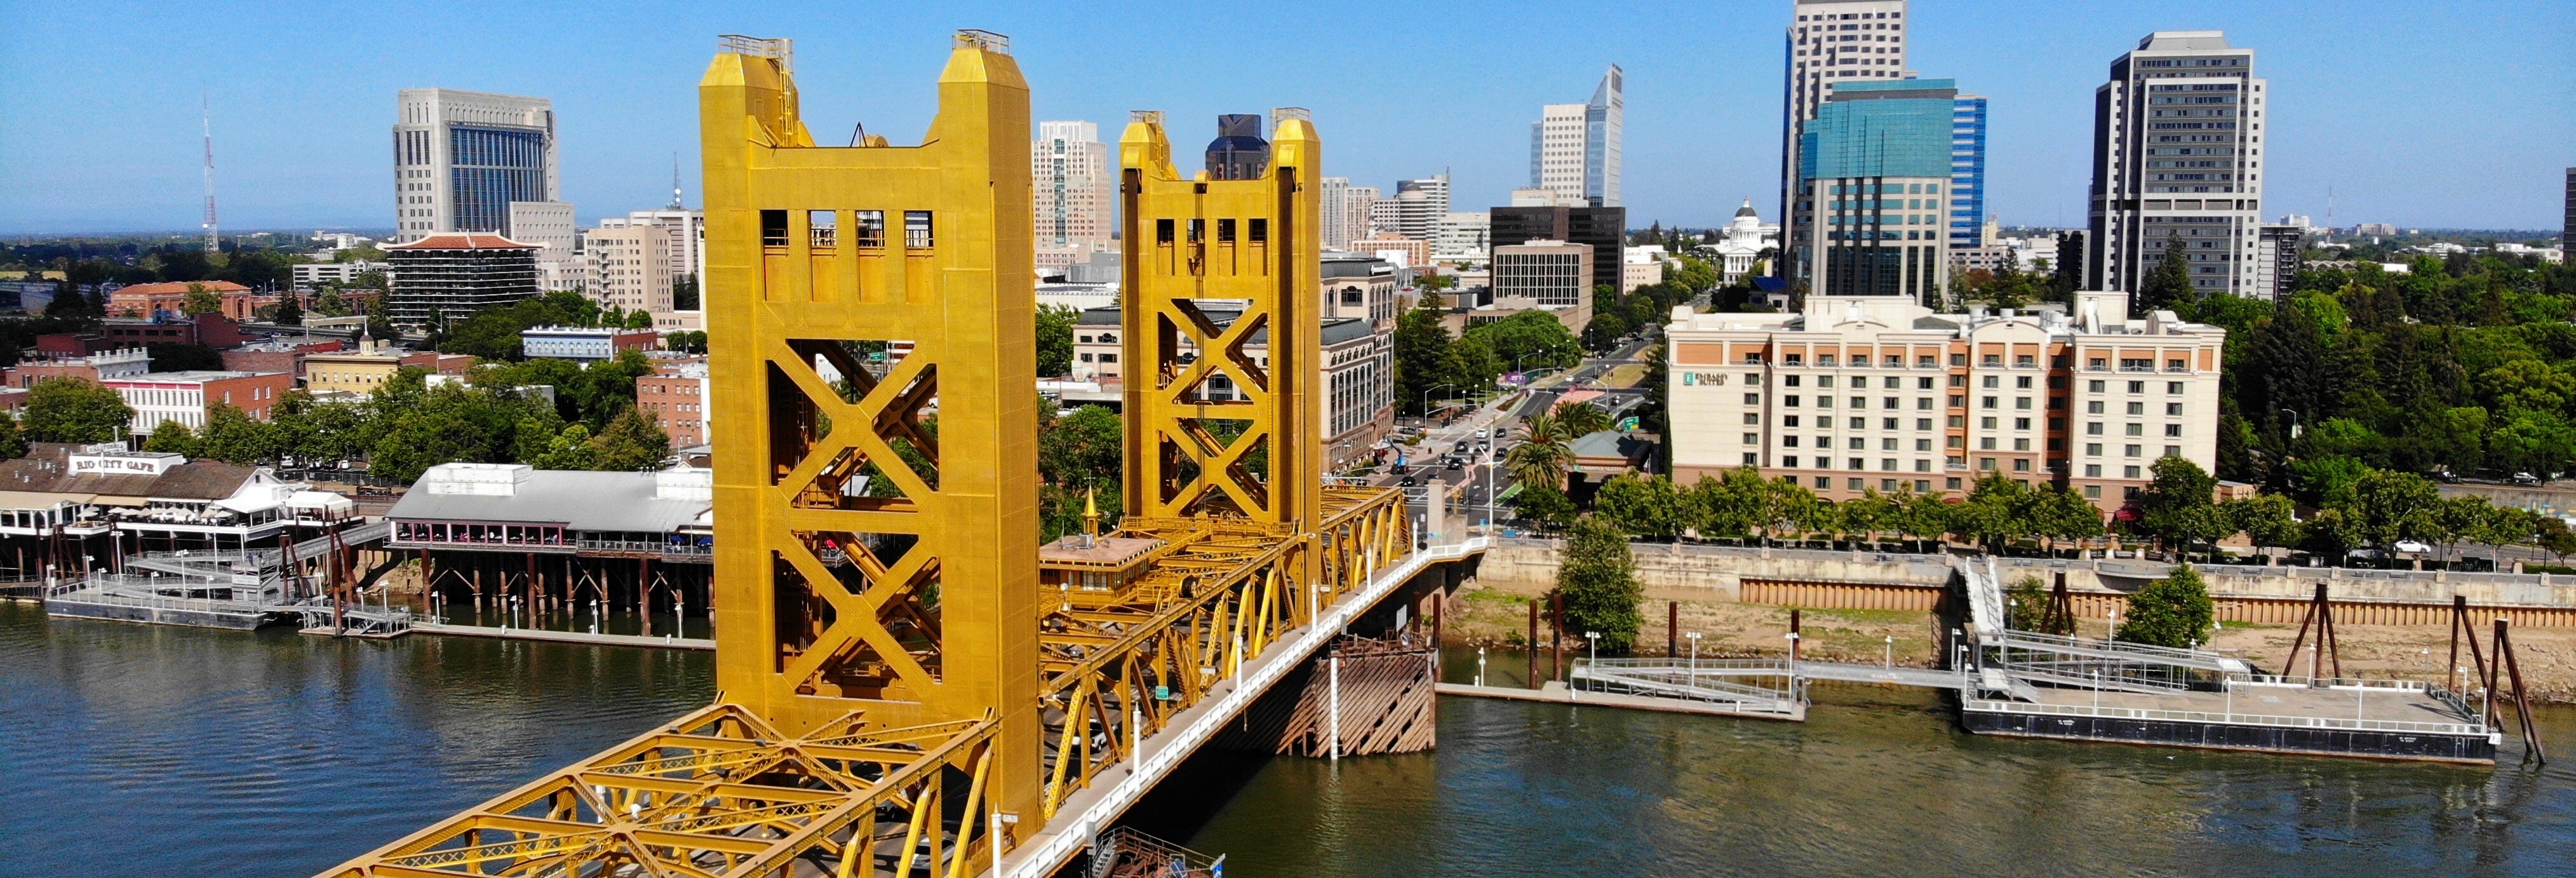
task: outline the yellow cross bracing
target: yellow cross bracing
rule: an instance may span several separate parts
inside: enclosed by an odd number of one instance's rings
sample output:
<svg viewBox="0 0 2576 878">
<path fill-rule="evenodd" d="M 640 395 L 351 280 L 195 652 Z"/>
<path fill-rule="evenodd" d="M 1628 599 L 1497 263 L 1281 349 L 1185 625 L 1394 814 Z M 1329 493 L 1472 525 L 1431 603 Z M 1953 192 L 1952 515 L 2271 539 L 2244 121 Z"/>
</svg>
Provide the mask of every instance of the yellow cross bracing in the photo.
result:
<svg viewBox="0 0 2576 878">
<path fill-rule="evenodd" d="M 997 723 L 983 718 L 904 728 L 879 728 L 857 711 L 796 736 L 778 729 L 740 705 L 718 703 L 569 768 L 557 771 L 328 874 L 452 878 L 456 876 L 759 875 L 840 876 L 890 874 L 906 859 L 933 876 L 978 875 L 987 863 L 975 859 L 980 846 L 959 843 L 977 830 L 993 776 Z"/>
<path fill-rule="evenodd" d="M 962 31 L 940 82 L 940 112 L 922 146 L 817 147 L 800 121 L 786 41 L 728 37 L 701 85 L 716 470 L 718 703 L 335 869 L 327 875 L 948 876 L 977 874 L 1056 815 L 1060 806 L 1273 644 L 1413 549 L 1414 536 L 1397 491 L 1320 487 L 1317 308 L 1316 194 L 1301 182 L 1320 149 L 1301 113 L 1280 123 L 1273 170 L 1260 181 L 1184 181 L 1171 171 L 1159 123 L 1143 119 L 1127 133 L 1130 218 L 1244 221 L 1228 236 L 1215 224 L 1166 253 L 1201 266 L 1141 280 L 1130 256 L 1127 337 L 1154 336 L 1161 382 L 1142 402 L 1130 388 L 1126 471 L 1157 490 L 1130 489 L 1119 538 L 1152 541 L 1150 550 L 1115 560 L 1115 588 L 1039 592 L 1037 575 L 1033 307 L 1027 89 L 998 35 Z M 1242 299 L 1234 323 L 1215 328 L 1195 299 Z M 1217 403 L 1187 388 L 1227 374 L 1244 400 Z M 1240 342 L 1271 326 L 1268 363 L 1243 358 Z M 1182 333 L 1224 366 L 1172 359 Z M 912 350 L 873 371 L 865 354 L 894 341 Z"/>
</svg>

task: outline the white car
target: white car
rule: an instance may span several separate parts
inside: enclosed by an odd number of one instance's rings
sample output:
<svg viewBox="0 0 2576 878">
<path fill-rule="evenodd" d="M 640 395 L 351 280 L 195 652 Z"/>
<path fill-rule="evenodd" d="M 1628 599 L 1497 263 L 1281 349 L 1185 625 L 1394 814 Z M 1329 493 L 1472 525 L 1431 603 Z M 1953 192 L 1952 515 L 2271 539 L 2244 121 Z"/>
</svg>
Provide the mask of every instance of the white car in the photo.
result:
<svg viewBox="0 0 2576 878">
<path fill-rule="evenodd" d="M 2431 547 L 2419 541 L 2411 540 L 2399 540 L 2394 545 L 2394 549 L 2400 552 L 2421 554 L 2431 552 Z"/>
</svg>

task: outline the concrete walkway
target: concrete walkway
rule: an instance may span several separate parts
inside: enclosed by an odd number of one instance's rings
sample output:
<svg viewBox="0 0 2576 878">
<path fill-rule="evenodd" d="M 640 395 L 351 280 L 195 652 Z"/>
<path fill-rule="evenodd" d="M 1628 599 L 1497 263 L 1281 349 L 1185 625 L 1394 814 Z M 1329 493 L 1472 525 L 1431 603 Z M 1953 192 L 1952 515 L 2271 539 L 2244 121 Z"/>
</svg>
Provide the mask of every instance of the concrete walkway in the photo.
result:
<svg viewBox="0 0 2576 878">
<path fill-rule="evenodd" d="M 418 622 L 410 629 L 417 633 L 542 641 L 596 645 L 703 650 L 715 650 L 716 642 L 710 639 L 611 634 L 594 634 L 586 632 L 462 625 L 431 622 Z"/>
<path fill-rule="evenodd" d="M 1520 688 L 1441 683 L 1435 688 L 1439 695 L 1488 698 L 1698 714 L 1799 722 L 1804 720 L 1805 705 L 1794 705 L 1791 713 L 1737 711 L 1702 701 L 1645 697 L 1586 691 L 1578 693 L 1557 681 L 1548 681 L 1538 690 Z"/>
</svg>

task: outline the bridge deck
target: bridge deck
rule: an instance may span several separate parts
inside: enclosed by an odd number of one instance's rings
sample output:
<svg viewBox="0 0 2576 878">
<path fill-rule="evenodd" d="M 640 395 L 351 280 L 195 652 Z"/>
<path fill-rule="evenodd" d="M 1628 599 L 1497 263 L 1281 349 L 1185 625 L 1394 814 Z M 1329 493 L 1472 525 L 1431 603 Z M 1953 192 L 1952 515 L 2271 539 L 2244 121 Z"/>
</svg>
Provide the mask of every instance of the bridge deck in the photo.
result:
<svg viewBox="0 0 2576 878">
<path fill-rule="evenodd" d="M 1016 878 L 1040 878 L 1054 874 L 1157 783 L 1174 770 L 1224 725 L 1376 603 L 1433 564 L 1460 560 L 1485 550 L 1488 537 L 1416 551 L 1397 564 L 1380 570 L 1374 579 L 1322 612 L 1316 624 L 1290 634 L 1242 665 L 1240 674 L 1218 683 L 1216 693 L 1174 716 L 1159 732 L 1142 738 L 1139 757 L 1125 760 L 1101 774 L 1102 780 L 1068 795 L 1053 818 L 1034 836 L 1007 851 L 996 874 Z"/>
</svg>

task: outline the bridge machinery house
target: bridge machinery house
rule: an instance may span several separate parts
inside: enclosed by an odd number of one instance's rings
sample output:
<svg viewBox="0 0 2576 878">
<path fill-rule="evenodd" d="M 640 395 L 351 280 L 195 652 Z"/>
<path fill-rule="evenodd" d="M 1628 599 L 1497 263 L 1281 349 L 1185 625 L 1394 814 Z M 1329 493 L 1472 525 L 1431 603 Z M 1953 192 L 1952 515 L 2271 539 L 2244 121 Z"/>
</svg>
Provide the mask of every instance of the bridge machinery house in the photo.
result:
<svg viewBox="0 0 2576 878">
<path fill-rule="evenodd" d="M 91 445 L 35 443 L 27 457 L 0 463 L 0 564 L 12 565 L 25 577 L 39 576 L 46 565 L 67 573 L 90 567 L 121 567 L 124 555 L 150 552 L 219 551 L 277 547 L 282 538 L 302 541 L 360 522 L 350 499 L 277 478 L 269 468 L 190 460 L 175 453 L 130 451 L 120 442 Z"/>
<path fill-rule="evenodd" d="M 389 548 L 418 552 L 432 588 L 451 602 L 498 607 L 511 596 L 528 606 L 567 608 L 598 600 L 623 608 L 651 599 L 656 607 L 707 608 L 705 588 L 713 553 L 712 470 L 686 465 L 655 472 L 542 471 L 522 464 L 448 463 L 429 468 L 386 516 L 392 527 Z"/>
</svg>

